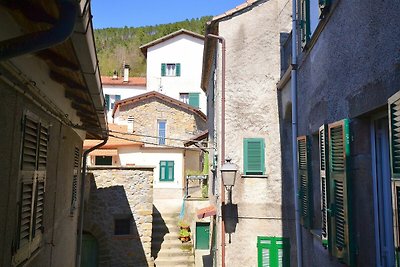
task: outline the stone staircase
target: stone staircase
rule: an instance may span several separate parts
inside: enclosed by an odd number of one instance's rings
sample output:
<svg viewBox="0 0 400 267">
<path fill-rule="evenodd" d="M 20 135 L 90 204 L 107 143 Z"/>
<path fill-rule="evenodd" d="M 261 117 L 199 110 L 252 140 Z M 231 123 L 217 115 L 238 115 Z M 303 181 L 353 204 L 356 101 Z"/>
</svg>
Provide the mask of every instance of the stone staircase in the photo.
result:
<svg viewBox="0 0 400 267">
<path fill-rule="evenodd" d="M 169 213 L 162 212 L 162 214 L 155 209 L 153 213 L 152 247 L 152 255 L 155 259 L 155 267 L 194 267 L 195 265 L 193 250 L 193 245 L 192 241 L 183 244 L 178 238 L 179 234 L 179 229 L 178 225 L 179 217 L 179 212 Z"/>
</svg>

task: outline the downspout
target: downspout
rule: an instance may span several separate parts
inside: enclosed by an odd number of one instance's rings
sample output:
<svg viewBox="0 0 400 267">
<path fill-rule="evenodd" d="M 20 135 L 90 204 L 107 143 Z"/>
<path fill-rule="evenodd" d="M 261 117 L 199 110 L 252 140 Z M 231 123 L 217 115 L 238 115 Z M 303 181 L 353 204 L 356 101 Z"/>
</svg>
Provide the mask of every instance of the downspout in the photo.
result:
<svg viewBox="0 0 400 267">
<path fill-rule="evenodd" d="M 298 184 L 298 173 L 297 150 L 297 137 L 298 133 L 297 128 L 297 67 L 297 13 L 296 0 L 292 0 L 292 57 L 291 84 L 291 89 L 292 111 L 292 153 L 293 175 L 294 196 L 295 214 L 296 237 L 297 259 L 297 266 L 302 267 L 302 235 L 300 221 L 300 214 L 298 194 L 297 190 Z"/>
<path fill-rule="evenodd" d="M 75 0 L 58 0 L 59 12 L 59 18 L 58 20 L 51 29 L 44 31 L 40 31 L 32 33 L 6 40 L 0 42 L 0 61 L 8 60 L 8 59 L 26 54 L 34 53 L 51 47 L 61 43 L 68 39 L 73 32 L 78 11 L 78 2 Z"/>
<path fill-rule="evenodd" d="M 222 77 L 221 86 L 221 158 L 220 156 L 221 162 L 221 167 L 224 163 L 225 159 L 225 75 L 226 43 L 224 38 L 220 36 L 212 34 L 207 34 L 206 37 L 209 38 L 213 38 L 217 39 L 221 42 L 222 46 L 222 64 L 221 69 L 222 67 L 221 73 Z M 225 227 L 224 218 L 222 218 L 221 223 L 221 267 L 225 267 Z M 224 206 L 225 200 L 225 189 L 223 184 L 221 180 L 221 208 L 225 207 Z"/>
<path fill-rule="evenodd" d="M 101 147 L 107 143 L 108 139 L 108 137 L 106 137 L 103 141 L 95 146 L 88 149 L 84 151 L 83 156 L 82 172 L 81 179 L 81 192 L 80 203 L 79 208 L 80 206 L 79 215 L 78 228 L 77 249 L 76 258 L 76 262 L 75 267 L 79 267 L 81 262 L 82 242 L 83 225 L 84 217 L 84 203 L 85 183 L 86 173 L 87 161 L 87 157 L 89 153 L 96 149 Z"/>
</svg>

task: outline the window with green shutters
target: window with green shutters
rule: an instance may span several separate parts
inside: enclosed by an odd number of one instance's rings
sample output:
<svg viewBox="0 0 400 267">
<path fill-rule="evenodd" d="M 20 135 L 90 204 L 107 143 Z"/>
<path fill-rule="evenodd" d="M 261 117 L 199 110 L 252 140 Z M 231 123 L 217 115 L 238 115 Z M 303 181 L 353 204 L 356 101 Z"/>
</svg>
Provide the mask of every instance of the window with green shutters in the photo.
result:
<svg viewBox="0 0 400 267">
<path fill-rule="evenodd" d="M 396 254 L 396 266 L 400 266 L 400 214 L 399 210 L 400 204 L 400 91 L 389 98 L 388 103 L 389 127 L 390 153 L 390 167 L 391 171 L 392 191 L 393 220 L 395 248 Z"/>
<path fill-rule="evenodd" d="M 177 76 L 177 77 L 181 76 L 181 64 L 179 63 L 162 63 L 161 66 L 161 76 L 172 76 L 170 77 Z"/>
<path fill-rule="evenodd" d="M 311 169 L 310 162 L 311 164 L 310 155 L 311 155 L 309 138 L 306 136 L 301 136 L 297 138 L 297 147 L 298 155 L 297 153 L 298 165 L 298 173 L 299 177 L 298 182 L 298 192 L 300 207 L 300 222 L 305 228 L 310 229 L 312 225 L 313 205 L 313 197 L 312 184 Z"/>
<path fill-rule="evenodd" d="M 354 265 L 354 249 L 353 245 L 350 197 L 350 138 L 349 123 L 348 118 L 344 120 L 334 123 L 328 125 L 329 175 L 329 208 L 328 212 L 329 218 L 330 239 L 329 242 L 331 245 L 331 253 L 342 262 L 350 266 Z"/>
<path fill-rule="evenodd" d="M 159 172 L 160 177 L 159 180 L 162 181 L 174 181 L 174 161 L 160 161 L 160 174 Z"/>
<path fill-rule="evenodd" d="M 261 175 L 265 174 L 265 147 L 263 138 L 245 138 L 243 143 L 244 145 L 243 149 L 244 153 L 244 175 Z"/>
<path fill-rule="evenodd" d="M 14 249 L 13 262 L 17 265 L 27 259 L 40 247 L 42 238 L 45 192 L 45 187 L 47 163 L 47 154 L 49 134 L 48 125 L 43 122 L 34 114 L 27 112 L 24 117 L 23 126 L 22 146 L 21 155 L 21 166 L 19 174 L 19 178 L 20 188 L 18 206 L 18 223 L 14 243 Z"/>
<path fill-rule="evenodd" d="M 199 95 L 201 94 L 197 93 L 189 93 L 189 105 L 190 105 L 196 108 L 199 108 Z"/>
<path fill-rule="evenodd" d="M 327 125 L 324 125 L 319 128 L 319 156 L 320 162 L 319 166 L 320 176 L 321 205 L 321 234 L 322 242 L 325 247 L 328 246 L 329 233 L 328 222 L 328 217 L 329 189 L 328 191 L 329 185 L 329 177 L 328 164 L 329 160 L 328 153 L 328 144 L 326 135 L 327 131 Z"/>
<path fill-rule="evenodd" d="M 288 238 L 276 237 L 262 237 L 257 237 L 258 261 L 258 267 L 290 267 L 290 241 Z"/>
</svg>

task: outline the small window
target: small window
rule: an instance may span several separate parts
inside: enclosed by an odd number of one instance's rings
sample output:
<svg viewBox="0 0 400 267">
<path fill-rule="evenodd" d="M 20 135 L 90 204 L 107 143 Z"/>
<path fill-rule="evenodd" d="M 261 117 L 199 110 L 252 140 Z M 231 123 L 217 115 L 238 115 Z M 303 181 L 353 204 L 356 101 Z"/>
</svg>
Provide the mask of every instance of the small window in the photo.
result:
<svg viewBox="0 0 400 267">
<path fill-rule="evenodd" d="M 180 101 L 185 102 L 183 103 L 189 104 L 189 94 L 187 93 L 180 93 Z"/>
<path fill-rule="evenodd" d="M 174 181 L 174 161 L 160 161 L 160 176 L 159 180 L 162 181 Z"/>
<path fill-rule="evenodd" d="M 134 131 L 133 127 L 134 125 L 134 120 L 133 116 L 128 116 L 127 123 L 127 129 L 128 133 L 133 133 Z"/>
<path fill-rule="evenodd" d="M 95 156 L 95 165 L 102 165 L 111 166 L 112 164 L 112 156 Z"/>
<path fill-rule="evenodd" d="M 161 76 L 168 76 L 172 77 L 176 76 L 180 76 L 181 70 L 181 64 L 179 63 L 162 63 L 161 66 Z"/>
<path fill-rule="evenodd" d="M 106 94 L 105 97 L 105 106 L 107 107 L 107 111 L 113 110 L 116 102 L 121 100 L 121 95 L 110 95 Z"/>
<path fill-rule="evenodd" d="M 117 235 L 127 235 L 131 234 L 131 218 L 125 218 L 121 219 L 115 219 L 114 222 L 114 234 Z"/>
<path fill-rule="evenodd" d="M 244 175 L 263 175 L 265 172 L 265 167 L 264 142 L 264 138 L 244 138 L 244 145 L 243 149 L 244 153 Z"/>
<path fill-rule="evenodd" d="M 161 120 L 159 121 L 158 122 L 158 144 L 161 145 L 165 145 L 166 131 L 166 121 Z"/>
<path fill-rule="evenodd" d="M 260 237 L 260 235 L 257 239 L 258 257 L 258 267 L 269 266 L 275 266 L 290 267 L 290 241 L 288 238 L 276 237 Z"/>
</svg>

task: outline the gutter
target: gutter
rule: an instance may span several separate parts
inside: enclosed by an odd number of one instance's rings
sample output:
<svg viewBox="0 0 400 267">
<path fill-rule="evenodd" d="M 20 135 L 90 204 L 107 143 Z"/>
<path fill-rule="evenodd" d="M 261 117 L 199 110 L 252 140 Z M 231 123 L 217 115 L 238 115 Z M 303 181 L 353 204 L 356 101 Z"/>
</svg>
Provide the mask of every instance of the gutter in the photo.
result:
<svg viewBox="0 0 400 267">
<path fill-rule="evenodd" d="M 0 61 L 8 60 L 8 59 L 26 54 L 34 53 L 51 47 L 61 43 L 68 39 L 73 32 L 75 26 L 75 22 L 78 12 L 78 8 L 77 1 L 73 0 L 58 0 L 59 12 L 59 19 L 51 29 L 44 31 L 40 31 L 20 36 L 0 42 Z"/>
<path fill-rule="evenodd" d="M 78 230 L 77 247 L 76 260 L 75 267 L 80 267 L 82 254 L 82 236 L 83 232 L 84 210 L 84 203 L 85 187 L 85 183 L 87 164 L 87 157 L 89 153 L 96 149 L 101 147 L 107 143 L 108 139 L 108 136 L 107 138 L 103 140 L 104 141 L 84 151 L 83 156 L 82 154 L 83 160 L 82 168 L 81 183 L 81 190 L 80 203 L 79 207 L 80 207 L 79 213 Z"/>
<path fill-rule="evenodd" d="M 225 72 L 226 62 L 226 42 L 224 38 L 220 36 L 212 34 L 207 34 L 205 38 L 214 38 L 219 40 L 222 44 L 222 63 L 221 70 L 222 74 L 221 89 L 221 158 L 220 156 L 221 162 L 221 167 L 224 163 L 225 159 L 225 76 L 226 70 Z M 221 223 L 221 267 L 225 267 L 225 227 L 224 218 L 222 218 Z M 221 208 L 223 208 L 225 201 L 225 189 L 221 179 Z"/>
<path fill-rule="evenodd" d="M 297 253 L 297 266 L 302 267 L 302 231 L 300 223 L 300 214 L 299 201 L 297 189 L 298 181 L 298 173 L 297 150 L 297 136 L 298 134 L 297 127 L 297 66 L 298 68 L 297 61 L 297 5 L 296 0 L 292 0 L 292 47 L 291 80 L 291 87 L 292 109 L 292 157 L 293 179 L 295 214 L 296 243 Z"/>
</svg>

